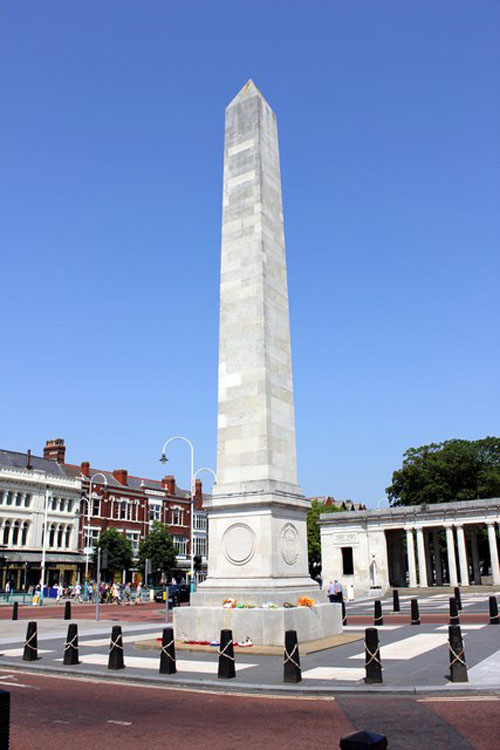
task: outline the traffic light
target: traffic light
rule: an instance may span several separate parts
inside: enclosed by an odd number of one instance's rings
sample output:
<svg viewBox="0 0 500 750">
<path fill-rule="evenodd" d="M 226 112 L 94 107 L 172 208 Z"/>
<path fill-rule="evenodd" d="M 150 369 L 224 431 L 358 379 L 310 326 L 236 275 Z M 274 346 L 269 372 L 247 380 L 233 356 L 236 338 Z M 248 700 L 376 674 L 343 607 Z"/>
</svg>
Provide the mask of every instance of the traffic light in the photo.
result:
<svg viewBox="0 0 500 750">
<path fill-rule="evenodd" d="M 195 555 L 193 559 L 194 563 L 194 568 L 195 572 L 199 572 L 201 570 L 202 566 L 202 559 L 200 555 Z"/>
</svg>

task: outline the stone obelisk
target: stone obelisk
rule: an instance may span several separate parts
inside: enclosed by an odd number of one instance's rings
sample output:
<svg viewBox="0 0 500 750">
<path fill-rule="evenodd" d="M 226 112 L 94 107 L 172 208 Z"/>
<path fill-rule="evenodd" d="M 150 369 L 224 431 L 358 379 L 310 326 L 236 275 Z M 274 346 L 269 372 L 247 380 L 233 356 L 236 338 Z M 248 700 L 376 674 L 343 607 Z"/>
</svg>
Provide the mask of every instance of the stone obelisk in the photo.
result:
<svg viewBox="0 0 500 750">
<path fill-rule="evenodd" d="M 209 555 L 207 580 L 200 588 L 199 600 L 206 603 L 220 599 L 220 595 L 251 598 L 257 603 L 270 599 L 281 603 L 300 594 L 317 593 L 318 587 L 308 574 L 306 519 L 308 504 L 297 483 L 293 390 L 286 265 L 278 140 L 276 115 L 250 79 L 226 109 L 220 301 L 217 483 L 209 506 Z"/>
</svg>

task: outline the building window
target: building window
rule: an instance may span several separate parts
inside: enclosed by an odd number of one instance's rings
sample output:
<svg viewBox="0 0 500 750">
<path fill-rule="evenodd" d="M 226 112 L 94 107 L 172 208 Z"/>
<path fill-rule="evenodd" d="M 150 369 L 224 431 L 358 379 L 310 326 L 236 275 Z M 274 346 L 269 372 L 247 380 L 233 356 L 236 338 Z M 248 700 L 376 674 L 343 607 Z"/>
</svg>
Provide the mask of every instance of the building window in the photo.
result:
<svg viewBox="0 0 500 750">
<path fill-rule="evenodd" d="M 151 522 L 156 521 L 160 521 L 161 519 L 161 505 L 159 504 L 150 504 L 149 509 L 149 517 Z"/>
<path fill-rule="evenodd" d="M 13 524 L 12 535 L 12 539 L 11 543 L 12 545 L 16 545 L 18 544 L 20 525 L 18 521 L 17 521 Z"/>
<path fill-rule="evenodd" d="M 173 538 L 173 542 L 176 553 L 181 556 L 187 556 L 188 544 L 188 539 L 186 536 L 174 535 Z"/>
<path fill-rule="evenodd" d="M 67 503 L 67 509 L 68 513 L 71 513 L 73 506 L 73 502 L 70 500 L 68 500 Z"/>
<path fill-rule="evenodd" d="M 120 519 L 126 520 L 127 518 L 127 514 L 128 504 L 126 501 L 122 501 L 120 505 Z"/>
<path fill-rule="evenodd" d="M 57 511 L 57 498 L 53 498 L 51 504 L 52 509 L 53 511 Z"/>
<path fill-rule="evenodd" d="M 134 557 L 138 555 L 139 545 L 139 539 L 140 535 L 139 532 L 128 532 L 127 531 L 126 536 L 129 540 L 131 542 L 134 553 Z"/>
<path fill-rule="evenodd" d="M 22 505 L 22 494 L 21 492 L 17 492 L 15 496 L 15 505 L 19 507 L 20 506 Z"/>
<path fill-rule="evenodd" d="M 60 499 L 59 506 L 59 508 L 60 512 L 64 512 L 66 507 L 66 504 L 64 499 Z"/>
<path fill-rule="evenodd" d="M 3 491 L 0 490 L 0 504 L 4 503 L 3 502 L 4 495 Z"/>
<path fill-rule="evenodd" d="M 342 547 L 341 550 L 342 554 L 343 570 L 343 575 L 354 575 L 353 554 L 353 547 Z"/>
<path fill-rule="evenodd" d="M 26 507 L 30 507 L 32 498 L 31 494 L 26 494 L 24 498 L 24 506 Z"/>
<path fill-rule="evenodd" d="M 195 513 L 194 516 L 194 528 L 197 530 L 206 530 L 207 528 L 207 518 L 205 514 L 201 513 Z"/>
<path fill-rule="evenodd" d="M 56 528 L 55 524 L 52 524 L 49 531 L 49 547 L 54 547 L 55 543 L 55 536 Z"/>
<path fill-rule="evenodd" d="M 205 537 L 194 537 L 194 554 L 202 557 L 206 557 L 206 543 L 207 541 Z"/>
<path fill-rule="evenodd" d="M 27 543 L 27 537 L 29 525 L 28 522 L 24 522 L 22 529 L 21 538 L 21 545 L 26 547 Z"/>
<path fill-rule="evenodd" d="M 60 525 L 58 530 L 57 541 L 57 547 L 60 548 L 62 547 L 63 539 L 63 535 L 64 529 L 63 525 Z"/>
<path fill-rule="evenodd" d="M 12 501 L 13 499 L 11 490 L 6 493 L 6 504 L 8 505 L 12 505 Z"/>
<path fill-rule="evenodd" d="M 92 504 L 92 515 L 98 517 L 100 516 L 100 500 L 98 497 L 97 499 L 93 499 Z"/>
<path fill-rule="evenodd" d="M 181 509 L 177 508 L 173 508 L 172 511 L 172 525 L 177 526 L 182 526 L 183 524 L 183 512 Z"/>
<path fill-rule="evenodd" d="M 70 541 L 72 529 L 71 525 L 66 527 L 65 536 L 65 547 L 68 548 L 70 547 Z"/>
<path fill-rule="evenodd" d="M 9 543 L 10 523 L 10 521 L 6 521 L 4 525 L 3 538 L 3 544 L 6 545 Z"/>
</svg>

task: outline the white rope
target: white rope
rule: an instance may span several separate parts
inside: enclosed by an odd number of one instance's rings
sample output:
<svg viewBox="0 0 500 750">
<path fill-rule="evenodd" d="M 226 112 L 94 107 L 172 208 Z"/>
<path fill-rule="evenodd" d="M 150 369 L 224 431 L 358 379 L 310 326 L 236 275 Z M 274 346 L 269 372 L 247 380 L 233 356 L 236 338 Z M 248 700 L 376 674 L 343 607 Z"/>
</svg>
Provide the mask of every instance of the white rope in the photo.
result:
<svg viewBox="0 0 500 750">
<path fill-rule="evenodd" d="M 69 650 L 71 648 L 78 650 L 78 643 L 76 646 L 75 643 L 78 640 L 78 636 L 79 635 L 75 634 L 72 640 L 67 642 L 65 646 L 65 651 Z"/>
<path fill-rule="evenodd" d="M 449 640 L 449 645 L 451 654 L 453 658 L 450 664 L 450 668 L 454 666 L 457 662 L 465 666 L 466 666 L 464 658 L 464 648 L 461 649 L 458 654 L 454 650 L 454 649 Z"/>
<path fill-rule="evenodd" d="M 29 648 L 33 650 L 33 651 L 37 651 L 37 646 L 33 646 L 31 645 L 31 641 L 37 637 L 37 631 L 35 630 L 30 637 L 25 643 L 25 648 Z"/>
<path fill-rule="evenodd" d="M 233 644 L 233 640 L 231 638 L 223 649 L 221 650 L 219 646 L 219 657 L 222 656 L 232 661 L 235 661 L 235 657 L 225 653 L 228 648 Z"/>
<path fill-rule="evenodd" d="M 172 640 L 161 648 L 161 652 L 167 656 L 171 661 L 175 663 L 175 658 L 166 650 L 175 643 L 174 642 L 173 638 Z"/>
<path fill-rule="evenodd" d="M 289 661 L 298 669 L 300 670 L 300 664 L 296 661 L 293 658 L 294 655 L 298 648 L 298 643 L 295 643 L 294 647 L 291 653 L 288 653 L 285 646 L 285 653 L 284 666 Z"/>
<path fill-rule="evenodd" d="M 365 668 L 367 667 L 374 661 L 382 668 L 381 662 L 379 657 L 380 649 L 378 645 L 373 654 L 368 647 L 365 642 L 365 652 L 370 658 L 365 664 Z"/>
</svg>

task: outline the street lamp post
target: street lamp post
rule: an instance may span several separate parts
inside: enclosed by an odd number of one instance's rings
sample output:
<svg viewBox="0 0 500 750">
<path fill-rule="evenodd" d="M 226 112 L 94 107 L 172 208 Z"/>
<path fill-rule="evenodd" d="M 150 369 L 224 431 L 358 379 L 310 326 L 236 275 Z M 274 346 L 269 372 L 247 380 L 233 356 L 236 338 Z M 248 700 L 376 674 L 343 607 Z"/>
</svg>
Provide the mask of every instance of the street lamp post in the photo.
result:
<svg viewBox="0 0 500 750">
<path fill-rule="evenodd" d="M 87 533 L 86 556 L 84 590 L 84 599 L 87 599 L 88 581 L 89 556 L 90 530 L 91 504 L 92 498 L 92 486 L 96 477 L 100 476 L 103 478 L 106 488 L 108 484 L 106 476 L 101 472 L 96 472 L 90 477 L 89 481 L 88 494 L 87 498 L 81 498 L 87 501 Z"/>
<path fill-rule="evenodd" d="M 172 441 L 179 440 L 187 443 L 190 448 L 191 463 L 190 468 L 190 492 L 191 528 L 190 567 L 191 573 L 190 590 L 194 593 L 194 448 L 192 443 L 186 438 L 182 436 L 175 436 L 170 438 L 164 443 L 161 456 L 159 460 L 164 465 L 168 460 L 165 452 L 167 447 Z"/>
</svg>

